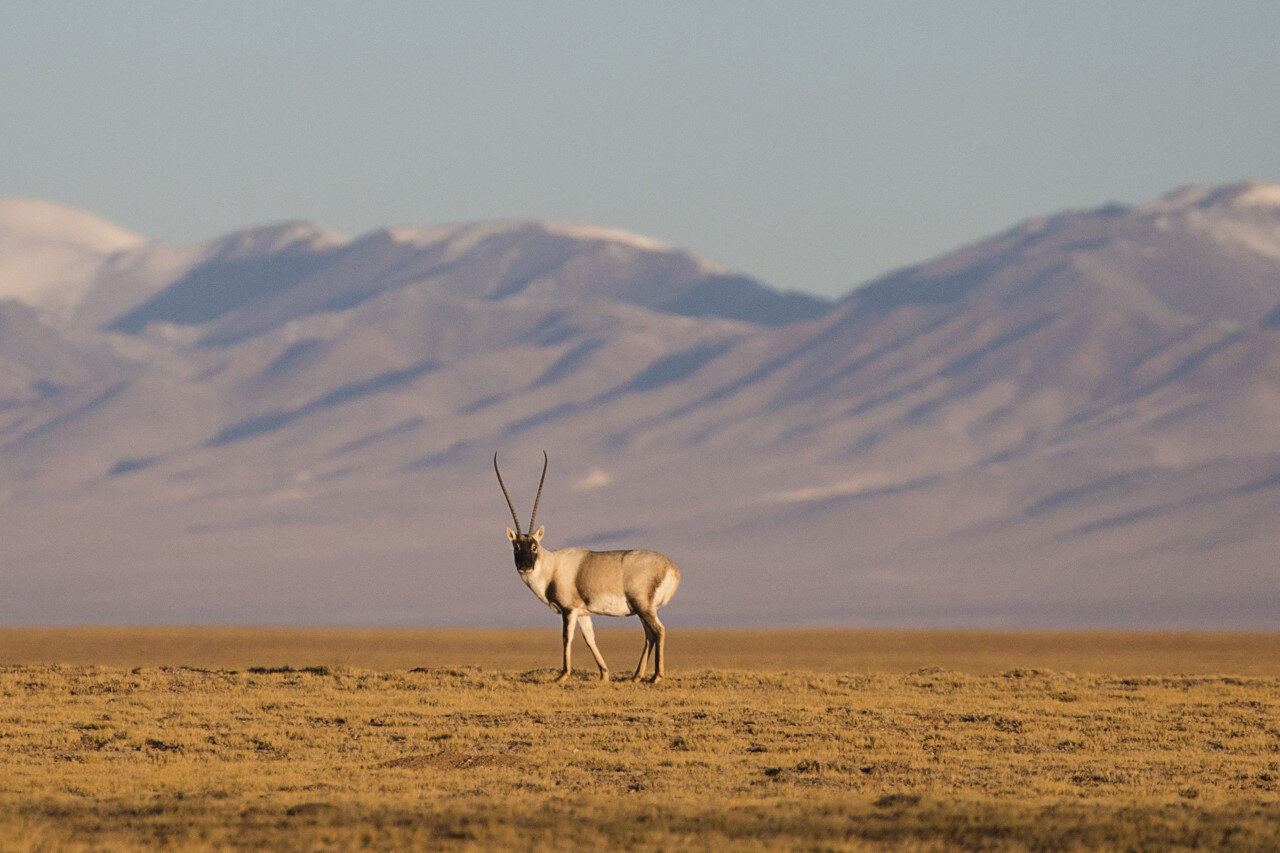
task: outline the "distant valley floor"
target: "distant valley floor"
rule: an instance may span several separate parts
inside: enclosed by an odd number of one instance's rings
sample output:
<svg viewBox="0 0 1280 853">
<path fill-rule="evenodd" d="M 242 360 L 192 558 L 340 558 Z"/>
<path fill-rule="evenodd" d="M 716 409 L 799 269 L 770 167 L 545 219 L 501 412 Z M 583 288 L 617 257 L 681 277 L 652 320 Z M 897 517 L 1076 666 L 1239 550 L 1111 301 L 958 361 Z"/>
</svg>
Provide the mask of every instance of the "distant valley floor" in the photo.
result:
<svg viewBox="0 0 1280 853">
<path fill-rule="evenodd" d="M 672 623 L 668 641 L 669 669 L 672 674 L 709 670 L 742 670 L 909 673 L 932 667 L 975 675 L 1001 674 L 1014 668 L 1119 675 L 1225 674 L 1247 676 L 1280 676 L 1280 633 L 1101 631 L 1055 632 L 1011 632 L 947 630 L 861 630 L 839 629 L 734 630 L 686 629 Z M 476 667 L 481 669 L 527 671 L 560 665 L 560 630 L 553 618 L 541 629 L 370 629 L 266 627 L 44 627 L 0 628 L 0 665 L 62 664 L 131 667 L 179 666 L 224 669 L 291 666 L 395 670 Z M 634 668 L 642 643 L 641 627 L 633 618 L 597 631 L 601 648 L 614 674 Z M 594 673 L 591 658 L 580 637 L 575 648 L 575 668 Z"/>
</svg>

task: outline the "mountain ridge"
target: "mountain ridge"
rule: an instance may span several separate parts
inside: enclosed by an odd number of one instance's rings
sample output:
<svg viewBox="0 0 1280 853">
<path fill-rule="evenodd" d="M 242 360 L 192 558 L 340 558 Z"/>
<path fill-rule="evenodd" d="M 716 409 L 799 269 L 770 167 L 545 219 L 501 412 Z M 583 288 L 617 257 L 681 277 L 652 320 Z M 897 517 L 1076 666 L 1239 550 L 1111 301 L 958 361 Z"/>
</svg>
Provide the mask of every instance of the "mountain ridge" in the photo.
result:
<svg viewBox="0 0 1280 853">
<path fill-rule="evenodd" d="M 514 222 L 420 228 L 396 226 L 348 239 L 306 222 L 246 229 L 191 248 L 130 243 L 79 274 L 76 304 L 0 305 L 0 473 L 0 530 L 9 544 L 13 598 L 0 605 L 0 620 L 144 621 L 525 622 L 537 616 L 511 579 L 489 459 L 499 449 L 515 495 L 530 487 L 524 462 L 553 458 L 544 509 L 552 544 L 659 547 L 675 556 L 689 580 L 672 612 L 702 624 L 880 623 L 1274 627 L 1280 590 L 1267 561 L 1280 541 L 1266 521 L 1280 506 L 1280 187 L 1257 183 L 1176 191 L 1144 205 L 1055 213 L 879 278 L 835 301 L 800 299 L 653 240 L 579 224 Z M 75 534 L 49 538 L 49 519 Z"/>
</svg>

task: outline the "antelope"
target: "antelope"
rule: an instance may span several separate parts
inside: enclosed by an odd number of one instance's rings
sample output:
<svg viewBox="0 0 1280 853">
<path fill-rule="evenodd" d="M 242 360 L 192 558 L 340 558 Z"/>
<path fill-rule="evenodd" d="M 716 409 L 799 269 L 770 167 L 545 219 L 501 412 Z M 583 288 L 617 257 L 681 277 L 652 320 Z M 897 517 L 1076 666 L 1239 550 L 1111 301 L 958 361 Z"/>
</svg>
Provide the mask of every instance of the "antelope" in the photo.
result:
<svg viewBox="0 0 1280 853">
<path fill-rule="evenodd" d="M 599 669 L 601 681 L 609 681 L 609 669 L 595 642 L 591 614 L 626 617 L 638 614 L 645 632 L 645 644 L 632 682 L 643 678 L 651 652 L 654 669 L 650 682 L 655 683 L 664 678 L 665 627 L 658 617 L 658 610 L 671 600 L 680 582 L 680 571 L 668 557 L 651 550 L 592 551 L 578 546 L 552 550 L 541 547 L 545 526 L 534 526 L 549 459 L 544 451 L 544 465 L 527 532 L 521 532 L 519 519 L 498 467 L 496 451 L 493 466 L 516 527 L 505 531 L 513 547 L 515 567 L 521 579 L 543 603 L 563 616 L 563 670 L 556 681 L 565 682 L 571 676 L 571 647 L 578 624 Z"/>
</svg>

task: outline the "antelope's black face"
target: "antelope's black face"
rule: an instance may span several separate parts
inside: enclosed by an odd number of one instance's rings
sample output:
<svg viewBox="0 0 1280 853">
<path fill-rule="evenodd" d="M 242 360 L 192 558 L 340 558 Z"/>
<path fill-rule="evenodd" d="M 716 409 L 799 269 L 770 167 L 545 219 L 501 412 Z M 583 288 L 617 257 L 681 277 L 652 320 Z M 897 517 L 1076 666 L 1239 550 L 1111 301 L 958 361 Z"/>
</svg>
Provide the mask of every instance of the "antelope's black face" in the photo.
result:
<svg viewBox="0 0 1280 853">
<path fill-rule="evenodd" d="M 508 528 L 507 535 L 512 544 L 514 560 L 517 571 L 522 574 L 532 571 L 536 565 L 541 549 L 540 541 L 544 528 L 540 527 L 534 534 L 517 533 Z"/>
</svg>

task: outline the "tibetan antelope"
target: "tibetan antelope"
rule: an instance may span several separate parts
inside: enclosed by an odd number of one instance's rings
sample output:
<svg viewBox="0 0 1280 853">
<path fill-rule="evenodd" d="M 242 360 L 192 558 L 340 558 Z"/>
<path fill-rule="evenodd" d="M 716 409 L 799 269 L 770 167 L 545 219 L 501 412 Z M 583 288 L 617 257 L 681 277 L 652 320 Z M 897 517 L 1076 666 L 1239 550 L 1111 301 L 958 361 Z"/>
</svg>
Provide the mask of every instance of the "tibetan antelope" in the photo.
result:
<svg viewBox="0 0 1280 853">
<path fill-rule="evenodd" d="M 520 577 L 539 599 L 563 616 L 563 670 L 557 680 L 563 682 L 571 676 L 571 645 L 578 624 L 605 682 L 610 673 L 594 639 L 591 613 L 619 617 L 638 614 L 645 632 L 645 645 L 632 681 L 641 679 L 652 651 L 654 671 L 650 680 L 655 683 L 664 677 L 665 628 L 658 616 L 658 610 L 672 598 L 680 582 L 680 571 L 670 559 L 652 550 L 591 551 L 577 546 L 553 550 L 541 547 L 545 526 L 533 529 L 549 460 L 544 450 L 544 465 L 529 524 L 530 532 L 522 533 L 516 511 L 499 471 L 496 452 L 493 465 L 516 528 L 506 530 L 507 536 L 513 547 L 515 566 Z"/>
</svg>

